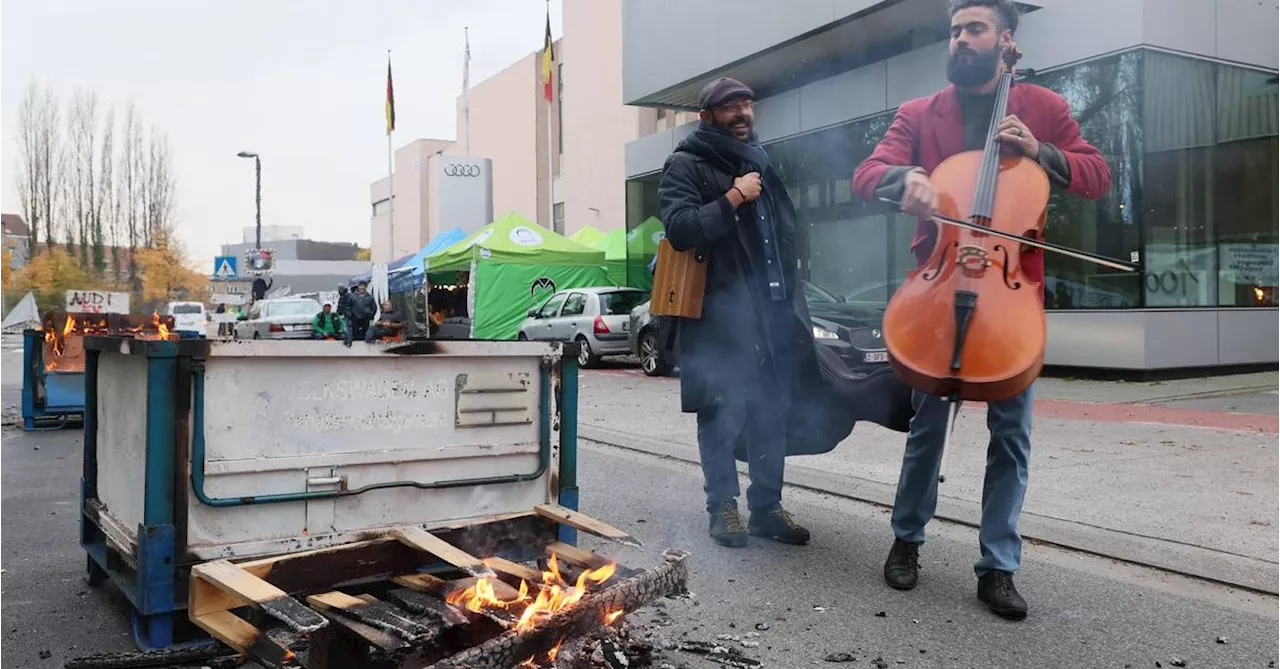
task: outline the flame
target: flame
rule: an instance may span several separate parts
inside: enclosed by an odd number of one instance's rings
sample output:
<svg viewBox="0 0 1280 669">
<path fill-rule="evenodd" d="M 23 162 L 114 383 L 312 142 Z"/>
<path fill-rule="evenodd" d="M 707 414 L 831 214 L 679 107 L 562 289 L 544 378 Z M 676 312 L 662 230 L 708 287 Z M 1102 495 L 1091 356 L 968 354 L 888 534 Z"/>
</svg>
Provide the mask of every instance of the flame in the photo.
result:
<svg viewBox="0 0 1280 669">
<path fill-rule="evenodd" d="M 1266 292 L 1262 287 L 1254 286 L 1253 290 L 1256 302 L 1259 304 L 1264 304 L 1266 300 Z"/>
<path fill-rule="evenodd" d="M 59 332 L 52 329 L 44 331 L 44 340 L 46 344 L 45 367 L 46 371 L 51 371 L 66 367 L 74 367 L 74 365 L 64 365 L 62 359 L 66 353 L 67 337 L 76 330 L 76 320 L 68 314 L 62 328 Z"/>
<path fill-rule="evenodd" d="M 621 609 L 610 612 L 605 615 L 605 625 L 611 625 L 624 615 L 625 611 Z"/>
<path fill-rule="evenodd" d="M 554 662 L 558 654 L 563 643 L 563 638 L 548 652 L 547 662 L 551 663 Z"/>
<path fill-rule="evenodd" d="M 479 578 L 474 585 L 462 590 L 456 591 L 446 597 L 446 601 L 451 604 L 464 606 L 473 613 L 479 613 L 485 609 L 506 609 L 512 605 L 527 600 L 529 587 L 527 583 L 522 581 L 517 598 L 509 601 L 497 597 L 494 588 L 487 578 Z"/>
<path fill-rule="evenodd" d="M 447 603 L 464 607 L 475 614 L 487 609 L 498 609 L 520 614 L 514 628 L 523 631 L 534 627 L 547 617 L 577 603 L 585 597 L 591 586 L 602 584 L 616 574 L 616 564 L 610 563 L 598 568 L 583 571 L 571 585 L 561 572 L 559 557 L 553 552 L 548 560 L 547 569 L 541 573 L 541 582 L 533 584 L 522 580 L 516 598 L 507 600 L 498 597 L 492 583 L 486 578 L 478 578 L 473 585 L 446 596 Z M 620 611 L 607 615 L 607 622 L 612 622 L 623 613 Z M 530 591 L 537 589 L 537 596 L 531 600 Z"/>
<path fill-rule="evenodd" d="M 156 327 L 160 339 L 165 340 L 170 339 L 170 334 L 168 329 L 166 326 L 161 320 L 157 313 L 153 312 L 153 323 Z"/>
</svg>

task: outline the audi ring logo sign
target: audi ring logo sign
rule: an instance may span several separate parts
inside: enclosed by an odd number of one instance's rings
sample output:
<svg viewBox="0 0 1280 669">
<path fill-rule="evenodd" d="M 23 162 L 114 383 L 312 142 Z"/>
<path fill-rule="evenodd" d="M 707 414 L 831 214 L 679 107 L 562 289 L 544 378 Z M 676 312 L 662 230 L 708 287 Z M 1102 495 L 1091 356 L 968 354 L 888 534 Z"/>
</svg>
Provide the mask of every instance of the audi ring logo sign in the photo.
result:
<svg viewBox="0 0 1280 669">
<path fill-rule="evenodd" d="M 446 176 L 457 177 L 470 177 L 472 178 L 481 176 L 481 169 L 479 165 L 457 164 L 449 164 L 444 166 L 443 172 Z"/>
<path fill-rule="evenodd" d="M 881 330 L 873 328 L 871 331 L 872 338 L 876 339 L 880 339 L 882 336 Z"/>
</svg>

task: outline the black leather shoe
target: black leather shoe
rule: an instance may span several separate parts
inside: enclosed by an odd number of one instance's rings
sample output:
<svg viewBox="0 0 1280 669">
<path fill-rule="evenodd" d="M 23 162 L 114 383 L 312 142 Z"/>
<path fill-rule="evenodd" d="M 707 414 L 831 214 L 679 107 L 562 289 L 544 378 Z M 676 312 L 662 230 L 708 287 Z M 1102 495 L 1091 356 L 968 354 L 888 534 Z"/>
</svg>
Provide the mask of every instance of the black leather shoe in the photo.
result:
<svg viewBox="0 0 1280 669">
<path fill-rule="evenodd" d="M 769 539 L 782 543 L 794 545 L 803 545 L 808 543 L 811 537 L 810 532 L 796 523 L 790 513 L 779 506 L 767 511 L 752 511 L 748 526 L 748 530 L 751 535 Z"/>
<path fill-rule="evenodd" d="M 911 590 L 916 586 L 918 577 L 918 551 L 920 544 L 901 540 L 896 538 L 884 566 L 884 580 L 890 587 L 900 590 Z"/>
<path fill-rule="evenodd" d="M 977 593 L 978 598 L 987 604 L 989 609 L 996 614 L 1002 617 L 1013 620 L 1023 620 L 1027 615 L 1028 606 L 1026 602 L 1016 589 L 1013 582 L 1013 576 L 1010 572 L 1002 571 L 990 571 L 979 578 Z"/>
<path fill-rule="evenodd" d="M 728 501 L 710 511 L 709 534 L 718 544 L 729 547 L 743 547 L 747 545 L 748 536 L 744 528 L 742 517 L 738 512 L 736 501 Z"/>
</svg>

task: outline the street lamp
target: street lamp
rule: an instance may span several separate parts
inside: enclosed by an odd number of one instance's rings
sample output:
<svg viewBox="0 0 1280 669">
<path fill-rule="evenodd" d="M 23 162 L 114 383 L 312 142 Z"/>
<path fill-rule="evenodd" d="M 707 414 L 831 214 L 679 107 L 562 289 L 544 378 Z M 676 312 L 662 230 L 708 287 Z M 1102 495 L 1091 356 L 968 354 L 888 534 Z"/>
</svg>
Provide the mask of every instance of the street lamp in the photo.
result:
<svg viewBox="0 0 1280 669">
<path fill-rule="evenodd" d="M 245 151 L 241 151 L 237 155 L 242 158 L 252 158 L 255 162 L 256 186 L 256 223 L 255 250 L 261 250 L 261 163 L 259 155 L 256 153 Z"/>
</svg>

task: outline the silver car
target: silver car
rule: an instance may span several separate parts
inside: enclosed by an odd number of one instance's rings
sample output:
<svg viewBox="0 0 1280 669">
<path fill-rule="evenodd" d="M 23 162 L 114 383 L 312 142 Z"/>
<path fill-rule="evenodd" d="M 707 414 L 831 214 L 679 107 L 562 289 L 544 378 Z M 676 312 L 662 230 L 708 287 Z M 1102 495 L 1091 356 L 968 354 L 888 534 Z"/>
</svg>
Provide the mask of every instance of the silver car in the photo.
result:
<svg viewBox="0 0 1280 669">
<path fill-rule="evenodd" d="M 235 325 L 235 338 L 240 339 L 310 339 L 313 319 L 322 309 L 321 305 L 313 299 L 297 298 L 280 298 L 257 301 L 253 304 L 246 320 L 238 321 Z"/>
<path fill-rule="evenodd" d="M 529 311 L 528 317 L 519 328 L 518 339 L 525 340 L 577 341 L 580 345 L 579 363 L 583 368 L 597 365 L 603 356 L 624 355 L 629 353 L 628 334 L 630 323 L 629 315 L 633 308 L 649 300 L 649 292 L 637 289 L 617 287 L 595 287 L 559 291 L 540 306 Z"/>
</svg>

